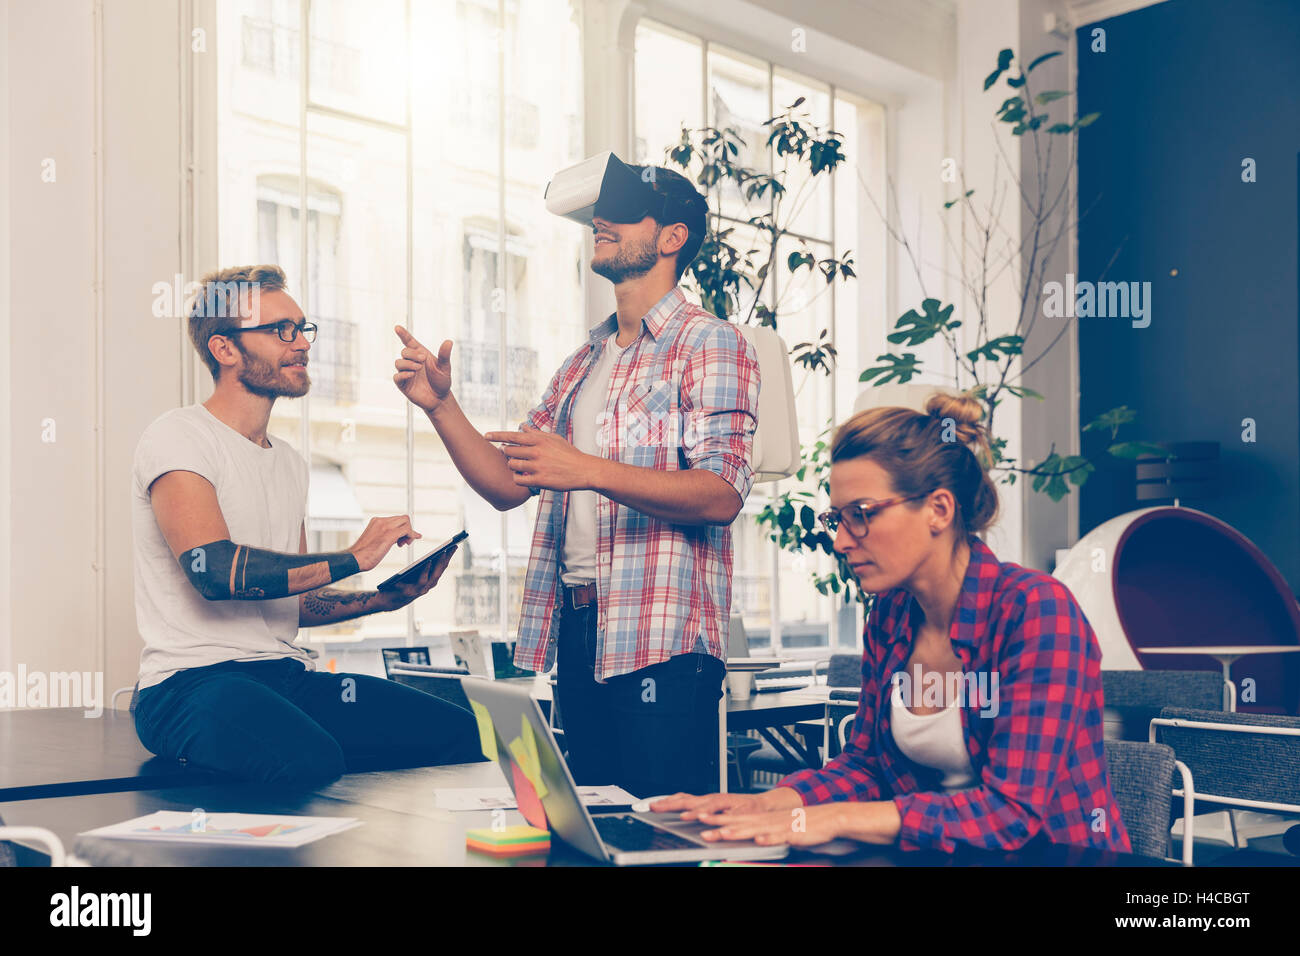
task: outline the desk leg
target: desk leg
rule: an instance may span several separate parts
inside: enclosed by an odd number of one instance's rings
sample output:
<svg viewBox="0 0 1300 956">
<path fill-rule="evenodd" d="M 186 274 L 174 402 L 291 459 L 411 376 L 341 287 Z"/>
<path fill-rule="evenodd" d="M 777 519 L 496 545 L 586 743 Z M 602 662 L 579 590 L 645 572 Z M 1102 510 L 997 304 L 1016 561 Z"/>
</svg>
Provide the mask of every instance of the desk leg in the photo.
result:
<svg viewBox="0 0 1300 956">
<path fill-rule="evenodd" d="M 727 740 L 727 696 L 725 687 L 719 702 L 718 724 L 719 728 L 719 793 L 728 793 Z"/>
</svg>

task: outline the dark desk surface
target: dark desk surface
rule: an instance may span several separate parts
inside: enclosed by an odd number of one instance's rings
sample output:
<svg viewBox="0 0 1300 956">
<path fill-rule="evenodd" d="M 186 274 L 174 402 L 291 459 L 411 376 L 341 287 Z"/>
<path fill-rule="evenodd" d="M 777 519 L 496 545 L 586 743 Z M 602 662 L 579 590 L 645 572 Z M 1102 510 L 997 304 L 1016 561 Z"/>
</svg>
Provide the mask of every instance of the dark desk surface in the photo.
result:
<svg viewBox="0 0 1300 956">
<path fill-rule="evenodd" d="M 434 806 L 434 791 L 441 788 L 502 786 L 505 782 L 496 764 L 485 763 L 354 774 L 312 793 L 255 785 L 211 785 L 127 793 L 111 793 L 3 803 L 7 824 L 42 826 L 56 833 L 72 853 L 91 865 L 344 866 L 582 865 L 595 863 L 556 840 L 548 857 L 500 859 L 466 850 L 464 833 L 469 828 L 491 826 L 491 812 L 449 812 Z M 362 825 L 296 849 L 183 846 L 76 836 L 85 831 L 162 810 L 192 811 L 198 807 L 210 813 L 232 811 L 355 817 Z M 970 852 L 953 857 L 931 853 L 905 853 L 894 848 L 865 848 L 847 856 L 829 857 L 796 850 L 789 862 L 820 862 L 855 866 L 1049 865 L 1166 865 L 1160 861 L 1048 844 L 1010 855 Z M 523 823 L 516 811 L 507 811 L 507 823 Z"/>
<path fill-rule="evenodd" d="M 106 709 L 99 717 L 87 717 L 81 708 L 0 711 L 0 801 L 160 788 L 213 782 L 211 774 L 189 771 L 176 761 L 156 758 L 138 742 L 131 713 Z"/>
</svg>

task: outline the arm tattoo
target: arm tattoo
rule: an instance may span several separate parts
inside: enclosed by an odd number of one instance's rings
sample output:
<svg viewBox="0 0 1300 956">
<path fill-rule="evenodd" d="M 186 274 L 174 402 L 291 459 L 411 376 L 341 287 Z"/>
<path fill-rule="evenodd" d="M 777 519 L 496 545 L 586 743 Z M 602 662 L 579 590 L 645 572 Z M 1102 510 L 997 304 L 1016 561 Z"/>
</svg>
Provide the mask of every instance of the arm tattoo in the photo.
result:
<svg viewBox="0 0 1300 956">
<path fill-rule="evenodd" d="M 302 595 L 302 611 L 310 616 L 326 621 L 332 621 L 341 613 L 347 616 L 338 619 L 344 620 L 367 613 L 369 601 L 379 593 L 375 591 L 341 591 L 329 588 L 323 588 Z"/>
<path fill-rule="evenodd" d="M 227 538 L 182 553 L 178 560 L 182 570 L 199 593 L 209 600 L 259 600 L 286 597 L 359 573 L 359 565 L 354 555 L 347 551 L 321 554 L 289 554 L 235 544 Z M 319 580 L 323 574 L 328 581 Z"/>
</svg>

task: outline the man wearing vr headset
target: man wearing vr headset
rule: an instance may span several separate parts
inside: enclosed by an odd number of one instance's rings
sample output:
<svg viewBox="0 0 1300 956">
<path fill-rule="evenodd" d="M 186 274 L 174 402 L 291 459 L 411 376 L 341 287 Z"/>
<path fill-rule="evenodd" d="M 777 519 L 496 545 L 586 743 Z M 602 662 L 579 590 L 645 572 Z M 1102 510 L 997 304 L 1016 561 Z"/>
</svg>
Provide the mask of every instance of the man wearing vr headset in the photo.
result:
<svg viewBox="0 0 1300 956">
<path fill-rule="evenodd" d="M 477 433 L 451 394 L 450 340 L 435 355 L 398 326 L 403 346 L 394 380 L 405 395 L 427 414 L 467 483 L 500 511 L 511 509 L 540 493 L 514 663 L 542 672 L 558 660 L 558 695 L 571 769 L 579 784 L 618 784 L 638 796 L 676 792 L 711 793 L 719 779 L 718 713 L 731 602 L 732 545 L 730 528 L 753 482 L 750 460 L 757 417 L 760 372 L 754 350 L 737 330 L 687 300 L 678 282 L 700 248 L 706 233 L 706 200 L 683 176 L 661 167 L 626 166 L 609 154 L 595 202 L 581 209 L 555 209 L 593 228 L 592 270 L 613 282 L 617 308 L 562 365 L 518 432 Z"/>
</svg>

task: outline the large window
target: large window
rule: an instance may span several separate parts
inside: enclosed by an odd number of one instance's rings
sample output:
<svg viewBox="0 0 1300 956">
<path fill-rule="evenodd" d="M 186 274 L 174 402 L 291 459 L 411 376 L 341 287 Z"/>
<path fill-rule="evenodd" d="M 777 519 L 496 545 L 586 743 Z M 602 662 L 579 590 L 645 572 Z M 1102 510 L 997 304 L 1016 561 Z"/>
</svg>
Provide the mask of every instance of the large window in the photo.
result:
<svg viewBox="0 0 1300 956">
<path fill-rule="evenodd" d="M 277 401 L 270 431 L 292 443 L 312 463 L 309 548 L 347 547 L 372 516 L 410 513 L 427 546 L 468 525 L 473 534 L 438 587 L 402 613 L 372 616 L 304 634 L 305 640 L 341 645 L 428 643 L 443 657 L 450 631 L 475 627 L 487 636 L 513 639 L 535 505 L 502 516 L 467 489 L 422 413 L 413 414 L 391 380 L 399 344 L 392 327 L 402 323 L 429 347 L 454 339 L 453 364 L 462 403 L 480 431 L 515 426 L 542 394 L 547 378 L 584 336 L 580 228 L 545 212 L 542 194 L 551 173 L 581 157 L 581 60 L 578 27 L 568 0 L 404 0 L 233 0 L 219 4 L 219 252 L 222 265 L 272 261 L 286 269 L 291 292 L 322 330 L 310 353 L 311 392 L 304 399 Z M 399 549 L 355 586 L 370 587 L 405 564 L 410 555 Z"/>
<path fill-rule="evenodd" d="M 832 421 L 847 417 L 860 390 L 857 380 L 867 344 L 880 344 L 869 331 L 883 325 L 882 226 L 870 211 L 866 188 L 882 195 L 884 118 L 882 107 L 815 79 L 644 19 L 636 31 L 635 93 L 637 162 L 665 164 L 665 150 L 679 141 L 682 128 L 731 127 L 746 141 L 736 161 L 765 172 L 783 170 L 766 144 L 766 120 L 801 98 L 812 122 L 841 132 L 847 161 L 833 175 L 805 183 L 794 169 L 784 181 L 789 197 L 799 196 L 789 227 L 820 257 L 852 250 L 859 278 L 852 284 L 827 287 L 822 277 L 803 270 L 793 279 L 784 268 L 775 268 L 763 294 L 769 307 L 779 306 L 779 331 L 788 345 L 815 340 L 820 329 L 830 329 L 841 359 L 833 374 L 794 368 L 800 442 L 810 444 Z M 844 609 L 840 599 L 818 594 L 809 575 L 830 571 L 829 558 L 796 556 L 777 549 L 754 518 L 771 496 L 796 487 L 792 480 L 756 485 L 735 525 L 734 607 L 744 617 L 751 644 L 792 652 L 856 643 L 862 629 L 860 608 Z M 739 238 L 753 234 L 746 220 L 758 212 L 730 183 L 710 189 L 709 203 L 723 227 L 734 227 L 733 244 L 744 250 Z M 777 250 L 776 262 L 784 262 L 795 244 Z"/>
</svg>

